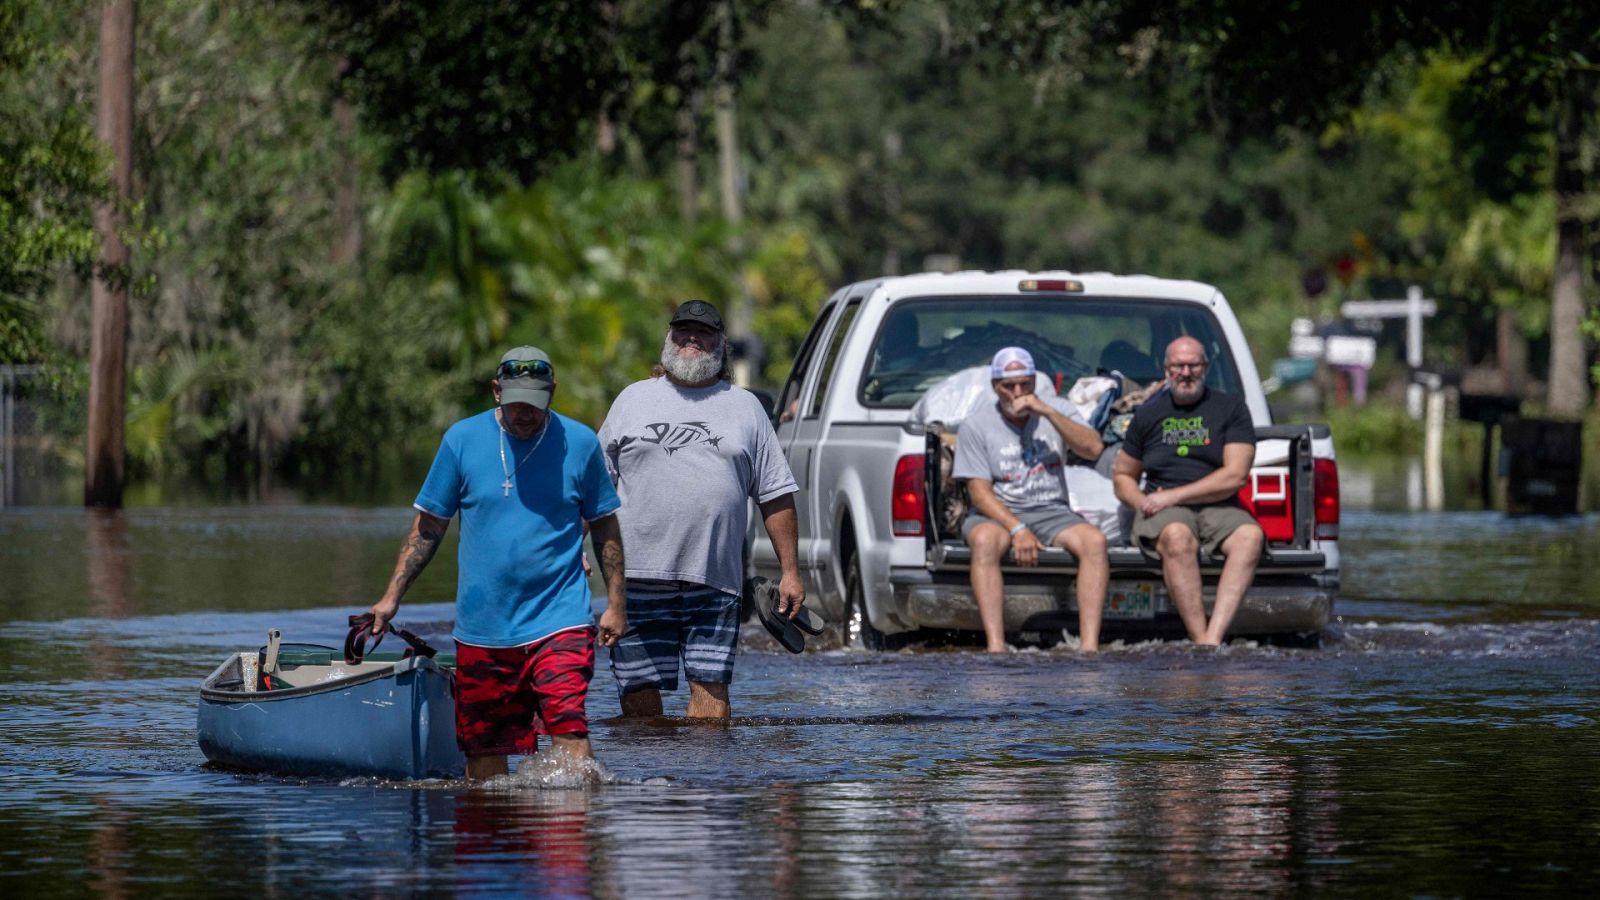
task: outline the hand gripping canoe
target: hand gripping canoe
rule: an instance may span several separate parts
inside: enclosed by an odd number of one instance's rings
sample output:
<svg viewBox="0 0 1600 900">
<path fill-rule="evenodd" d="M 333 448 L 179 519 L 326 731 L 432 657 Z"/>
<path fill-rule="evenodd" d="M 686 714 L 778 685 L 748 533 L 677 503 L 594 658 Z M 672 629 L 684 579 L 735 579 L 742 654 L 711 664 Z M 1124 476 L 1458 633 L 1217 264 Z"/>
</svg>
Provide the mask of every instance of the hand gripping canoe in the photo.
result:
<svg viewBox="0 0 1600 900">
<path fill-rule="evenodd" d="M 397 634 L 410 646 L 403 657 L 420 656 L 433 658 L 438 651 L 409 630 L 395 626 L 392 622 L 386 623 L 382 631 L 374 637 L 372 633 L 374 615 L 370 612 L 351 616 L 348 620 L 350 627 L 344 646 L 345 663 L 352 665 L 359 664 L 366 653 L 375 650 L 387 632 Z M 370 647 L 366 645 L 369 637 L 373 638 Z"/>
</svg>

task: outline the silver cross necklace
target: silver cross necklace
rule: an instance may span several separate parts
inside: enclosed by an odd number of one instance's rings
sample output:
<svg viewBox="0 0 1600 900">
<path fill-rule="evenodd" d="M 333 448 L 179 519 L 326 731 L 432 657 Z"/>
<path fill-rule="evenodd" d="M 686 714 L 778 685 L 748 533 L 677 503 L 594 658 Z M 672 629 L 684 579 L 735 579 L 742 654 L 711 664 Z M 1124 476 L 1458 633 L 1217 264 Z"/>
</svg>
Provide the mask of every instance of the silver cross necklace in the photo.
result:
<svg viewBox="0 0 1600 900">
<path fill-rule="evenodd" d="M 498 409 L 496 419 L 502 434 L 499 444 L 500 460 L 505 477 L 502 486 L 504 496 L 509 497 L 513 485 L 512 476 L 533 454 L 538 448 L 548 428 L 549 418 L 547 417 L 533 446 L 513 468 L 508 466 L 506 451 L 506 446 L 509 440 L 509 434 L 500 418 Z"/>
</svg>

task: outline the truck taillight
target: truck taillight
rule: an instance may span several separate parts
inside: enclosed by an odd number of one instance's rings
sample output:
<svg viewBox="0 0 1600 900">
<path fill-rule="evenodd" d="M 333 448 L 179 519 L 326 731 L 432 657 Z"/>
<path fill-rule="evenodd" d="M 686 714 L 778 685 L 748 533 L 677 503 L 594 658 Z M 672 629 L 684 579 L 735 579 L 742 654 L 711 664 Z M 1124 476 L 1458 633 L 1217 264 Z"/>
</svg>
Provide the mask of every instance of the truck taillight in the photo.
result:
<svg viewBox="0 0 1600 900">
<path fill-rule="evenodd" d="M 924 511 L 926 507 L 925 462 L 923 455 L 906 455 L 899 458 L 895 470 L 891 508 L 893 534 L 898 537 L 917 537 L 924 535 Z"/>
<path fill-rule="evenodd" d="M 1332 459 L 1319 458 L 1313 460 L 1313 472 L 1314 534 L 1317 540 L 1337 540 L 1339 536 L 1340 504 L 1338 471 L 1336 461 Z"/>
</svg>

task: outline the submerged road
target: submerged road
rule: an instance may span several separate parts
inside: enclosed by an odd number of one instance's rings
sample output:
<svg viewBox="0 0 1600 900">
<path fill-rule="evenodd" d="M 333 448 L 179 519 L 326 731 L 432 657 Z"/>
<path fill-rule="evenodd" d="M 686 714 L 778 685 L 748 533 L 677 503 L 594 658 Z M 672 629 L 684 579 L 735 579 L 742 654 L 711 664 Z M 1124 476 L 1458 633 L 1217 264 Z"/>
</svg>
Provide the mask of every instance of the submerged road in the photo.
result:
<svg viewBox="0 0 1600 900">
<path fill-rule="evenodd" d="M 724 728 L 682 722 L 623 723 L 603 659 L 589 705 L 607 783 L 588 787 L 537 764 L 489 790 L 456 784 L 283 779 L 206 768 L 193 735 L 197 684 L 229 652 L 258 645 L 270 626 L 292 639 L 338 645 L 345 615 L 365 605 L 393 562 L 403 511 L 294 508 L 132 510 L 111 527 L 75 509 L 0 512 L 0 786 L 0 891 L 7 896 L 128 892 L 455 893 L 631 896 L 1086 894 L 1321 891 L 1449 895 L 1595 894 L 1600 880 L 1600 593 L 1582 560 L 1600 541 L 1600 519 L 1508 520 L 1493 513 L 1346 513 L 1346 594 L 1322 650 L 1289 650 L 1237 643 L 1211 653 L 1182 642 L 1115 644 L 1097 657 L 1057 649 L 991 657 L 967 650 L 925 647 L 886 656 L 848 648 L 789 656 L 748 625 L 733 692 L 736 721 Z M 438 638 L 449 632 L 449 605 L 406 605 L 400 620 Z M 440 565 L 414 595 L 448 593 L 454 572 Z"/>
</svg>

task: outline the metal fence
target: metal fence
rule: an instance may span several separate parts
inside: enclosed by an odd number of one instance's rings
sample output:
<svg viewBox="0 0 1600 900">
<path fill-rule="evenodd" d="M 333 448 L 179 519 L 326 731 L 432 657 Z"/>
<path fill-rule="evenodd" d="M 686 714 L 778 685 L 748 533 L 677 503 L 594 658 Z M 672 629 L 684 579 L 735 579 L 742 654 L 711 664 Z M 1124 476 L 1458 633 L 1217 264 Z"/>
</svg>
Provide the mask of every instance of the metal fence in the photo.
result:
<svg viewBox="0 0 1600 900">
<path fill-rule="evenodd" d="M 36 435 L 37 409 L 29 400 L 27 388 L 38 373 L 38 367 L 31 365 L 0 365 L 0 509 L 17 505 L 25 500 L 27 480 L 23 474 L 37 465 L 37 442 L 31 439 Z"/>
</svg>

